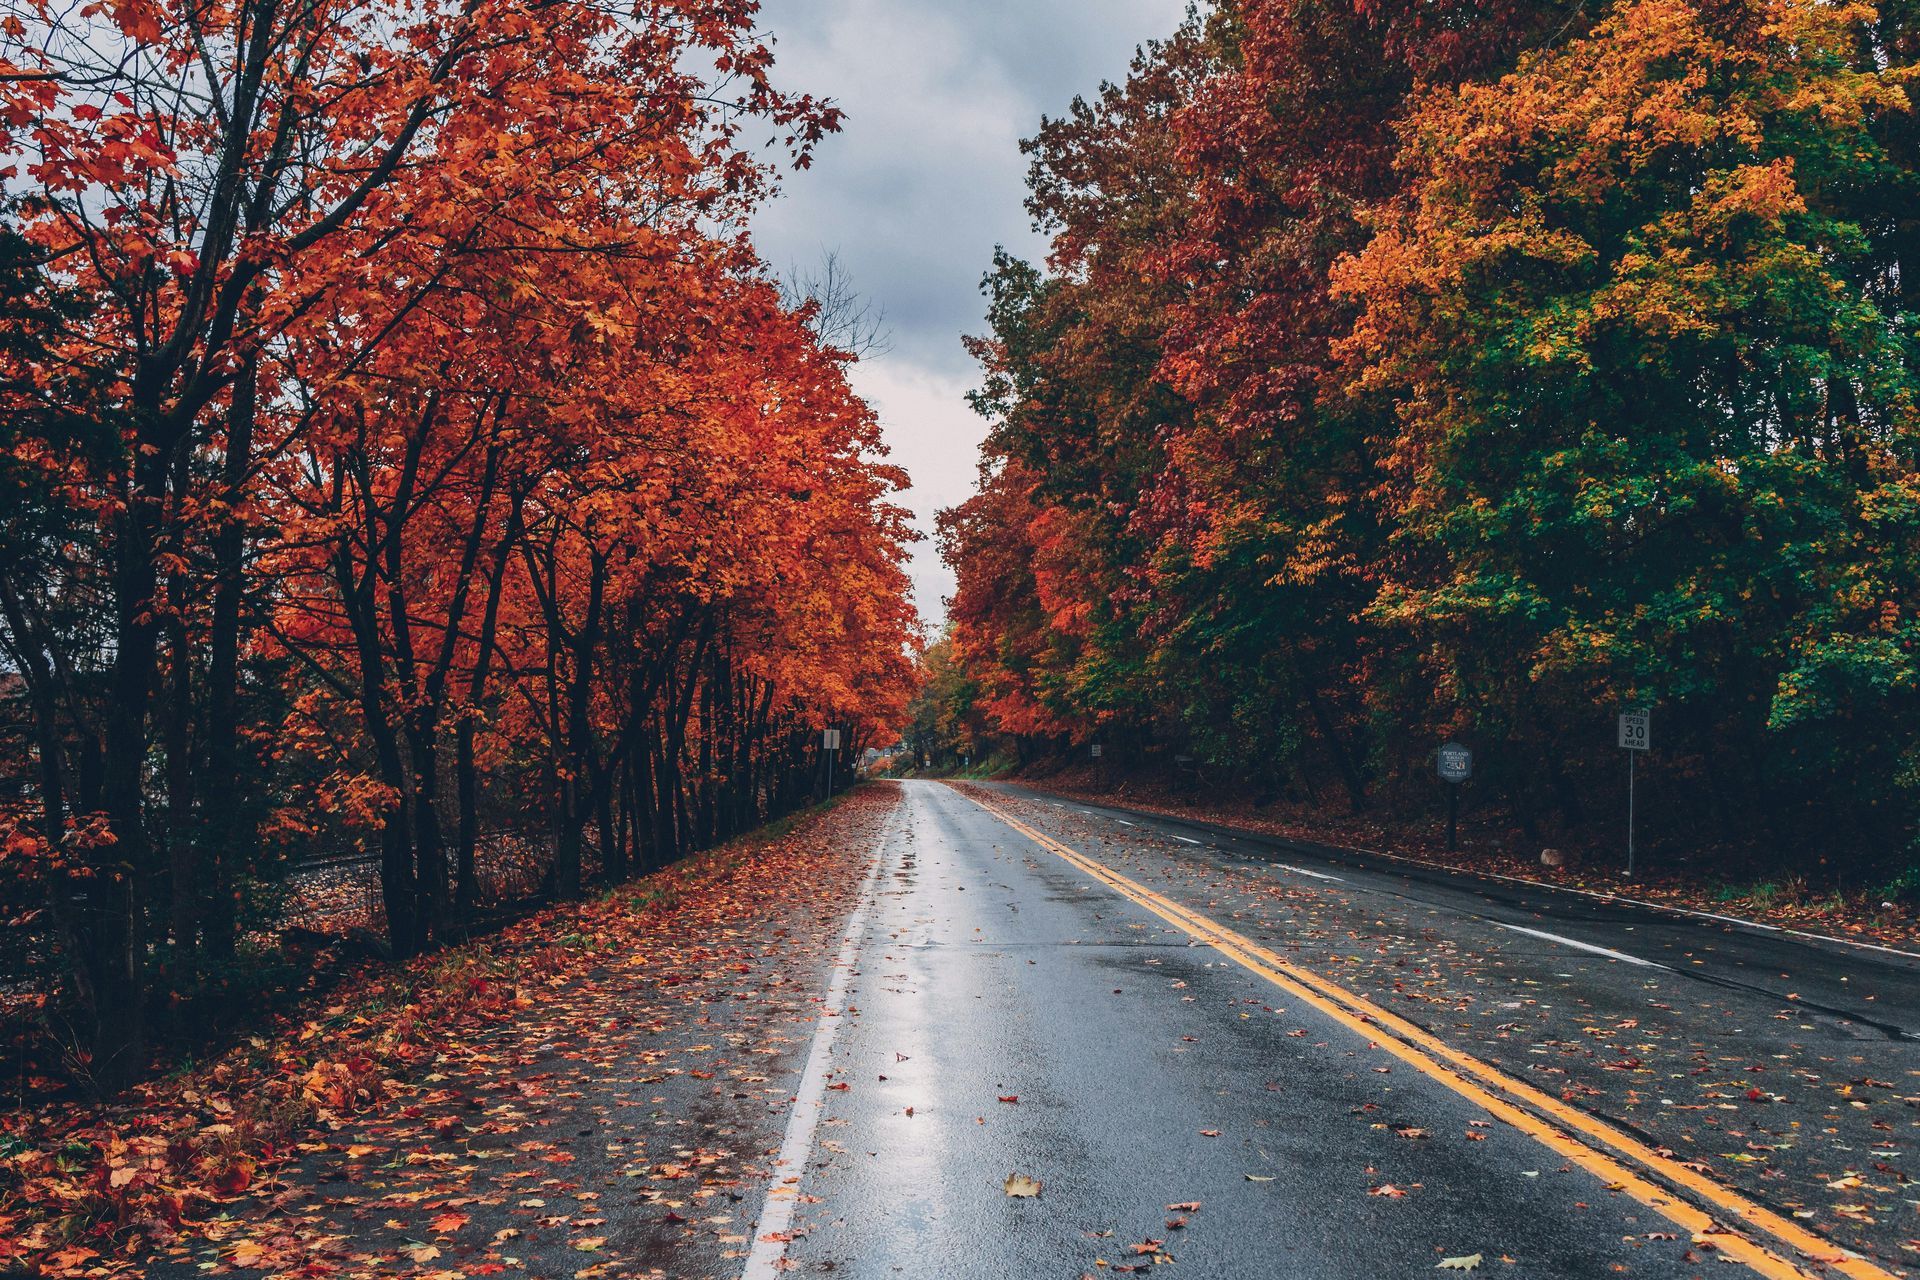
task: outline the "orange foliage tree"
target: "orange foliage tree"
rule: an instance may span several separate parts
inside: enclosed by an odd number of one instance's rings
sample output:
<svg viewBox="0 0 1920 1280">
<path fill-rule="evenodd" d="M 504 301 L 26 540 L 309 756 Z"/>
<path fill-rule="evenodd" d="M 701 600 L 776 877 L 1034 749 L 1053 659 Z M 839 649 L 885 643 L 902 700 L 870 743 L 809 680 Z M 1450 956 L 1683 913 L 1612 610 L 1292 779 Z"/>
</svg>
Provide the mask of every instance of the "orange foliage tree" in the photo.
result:
<svg viewBox="0 0 1920 1280">
<path fill-rule="evenodd" d="M 30 801 L 6 815 L 17 910 L 49 938 L 76 1061 L 107 1085 L 141 1069 L 153 1001 L 217 996 L 234 980 L 257 884 L 318 845 L 377 844 L 389 941 L 403 955 L 430 944 L 480 904 L 475 853 L 487 824 L 545 825 L 555 892 L 676 856 L 805 797 L 811 728 L 843 724 L 852 750 L 900 714 L 910 619 L 899 561 L 905 533 L 871 417 L 846 386 L 845 361 L 766 280 L 743 228 L 778 180 L 759 136 L 769 129 L 799 165 L 839 118 L 831 105 L 776 89 L 748 0 L 364 2 L 119 0 L 78 10 L 31 4 L 0 26 L 0 129 L 12 154 L 6 252 L 23 273 L 4 314 L 5 490 L 23 499 L 0 552 L 0 622 Z"/>
<path fill-rule="evenodd" d="M 1192 757 L 1261 798 L 1317 799 L 1331 780 L 1350 804 L 1432 805 L 1431 751 L 1451 735 L 1478 748 L 1472 799 L 1499 806 L 1526 835 L 1596 840 L 1591 816 L 1619 785 L 1609 721 L 1621 706 L 1652 705 L 1664 732 L 1663 837 L 1749 849 L 1795 843 L 1845 877 L 1919 894 L 1916 618 L 1916 328 L 1920 307 L 1920 121 L 1911 90 L 1920 37 L 1913 4 L 1820 4 L 1799 0 L 1438 3 L 1223 0 L 1141 55 L 1127 78 L 1043 125 L 1030 141 L 1032 210 L 1053 238 L 1047 264 L 995 261 L 977 405 L 990 420 L 982 491 L 943 525 L 956 575 L 954 653 L 1003 734 L 1100 735 L 1110 764 Z"/>
</svg>

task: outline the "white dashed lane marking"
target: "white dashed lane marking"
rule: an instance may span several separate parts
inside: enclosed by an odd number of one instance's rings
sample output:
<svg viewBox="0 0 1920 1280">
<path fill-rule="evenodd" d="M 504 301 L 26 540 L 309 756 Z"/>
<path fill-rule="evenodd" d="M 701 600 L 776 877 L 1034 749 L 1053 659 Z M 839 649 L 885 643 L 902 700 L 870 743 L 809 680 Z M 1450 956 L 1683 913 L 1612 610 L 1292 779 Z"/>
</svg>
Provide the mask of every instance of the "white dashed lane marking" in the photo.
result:
<svg viewBox="0 0 1920 1280">
<path fill-rule="evenodd" d="M 1547 932 L 1494 921 L 1500 928 L 1556 943 L 1615 960 L 1639 966 L 1664 969 L 1668 966 L 1615 950 L 1584 942 Z"/>
</svg>

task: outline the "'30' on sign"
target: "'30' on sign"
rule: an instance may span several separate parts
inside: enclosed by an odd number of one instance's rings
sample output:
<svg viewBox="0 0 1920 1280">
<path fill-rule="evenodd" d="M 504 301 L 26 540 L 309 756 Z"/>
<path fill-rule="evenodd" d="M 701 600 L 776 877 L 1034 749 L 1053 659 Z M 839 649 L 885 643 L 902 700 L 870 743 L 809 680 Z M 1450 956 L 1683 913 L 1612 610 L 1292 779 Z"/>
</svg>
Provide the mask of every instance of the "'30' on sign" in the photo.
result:
<svg viewBox="0 0 1920 1280">
<path fill-rule="evenodd" d="M 1621 713 L 1618 718 L 1618 744 L 1622 749 L 1645 751 L 1650 748 L 1650 715 L 1646 711 Z"/>
</svg>

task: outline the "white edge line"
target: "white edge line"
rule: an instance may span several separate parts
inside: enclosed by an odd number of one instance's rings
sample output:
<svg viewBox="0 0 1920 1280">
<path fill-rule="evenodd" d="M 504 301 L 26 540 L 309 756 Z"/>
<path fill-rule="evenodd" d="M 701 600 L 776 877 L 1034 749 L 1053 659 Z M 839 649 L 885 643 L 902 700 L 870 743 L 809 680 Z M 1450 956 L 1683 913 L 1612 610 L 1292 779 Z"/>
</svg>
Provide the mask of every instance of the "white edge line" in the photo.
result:
<svg viewBox="0 0 1920 1280">
<path fill-rule="evenodd" d="M 1125 825 L 1131 827 L 1138 825 L 1124 818 L 1114 819 L 1121 825 Z"/>
<path fill-rule="evenodd" d="M 1673 915 L 1716 921 L 1741 928 L 1773 933 L 1855 949 L 1870 951 L 1920 961 L 1920 951 L 1906 949 L 1772 924 L 1747 918 L 1679 906 L 1618 893 L 1593 890 L 1495 872 L 1451 867 L 1445 864 L 1364 846 L 1324 845 L 1328 848 L 1439 871 L 1466 878 L 1478 878 L 1526 886 L 1551 892 L 1573 894 L 1605 902 L 1619 902 Z M 1260 832 L 1246 832 L 1257 838 L 1286 841 L 1294 838 Z"/>
<path fill-rule="evenodd" d="M 1188 837 L 1177 835 L 1173 835 L 1174 839 L 1195 845 L 1200 845 L 1202 842 Z"/>
<path fill-rule="evenodd" d="M 1345 883 L 1344 878 L 1284 863 L 1272 864 L 1281 870 L 1295 873 L 1317 879 L 1337 883 Z"/>
<path fill-rule="evenodd" d="M 1495 921 L 1496 926 L 1502 929 L 1545 940 L 1615 960 L 1639 966 L 1667 970 L 1666 965 L 1622 952 L 1543 931 Z"/>
<path fill-rule="evenodd" d="M 783 1236 L 791 1224 L 798 1198 L 799 1184 L 821 1117 L 833 1043 L 844 1013 L 846 989 L 857 957 L 864 927 L 883 868 L 886 849 L 898 820 L 899 809 L 889 819 L 874 850 L 874 863 L 862 885 L 856 907 L 849 916 L 811 1042 L 809 1053 L 761 1210 L 754 1227 L 754 1242 L 742 1272 L 742 1280 L 777 1280 L 788 1243 L 768 1236 Z"/>
</svg>

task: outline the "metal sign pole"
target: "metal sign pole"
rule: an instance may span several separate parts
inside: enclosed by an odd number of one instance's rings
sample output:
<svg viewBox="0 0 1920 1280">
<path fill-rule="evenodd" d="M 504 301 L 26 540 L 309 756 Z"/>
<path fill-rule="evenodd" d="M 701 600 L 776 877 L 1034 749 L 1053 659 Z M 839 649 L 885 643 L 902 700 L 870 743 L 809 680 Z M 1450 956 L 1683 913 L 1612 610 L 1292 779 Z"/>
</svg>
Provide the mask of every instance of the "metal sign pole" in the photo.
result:
<svg viewBox="0 0 1920 1280">
<path fill-rule="evenodd" d="M 1447 742 L 1436 751 L 1436 771 L 1447 787 L 1447 847 L 1449 852 L 1457 851 L 1457 825 L 1459 790 L 1461 785 L 1472 776 L 1473 757 L 1470 749 L 1455 742 Z"/>
<path fill-rule="evenodd" d="M 1636 751 L 1628 750 L 1629 766 L 1629 813 L 1627 849 L 1628 856 L 1627 860 L 1626 877 L 1631 880 L 1634 874 L 1635 854 L 1634 829 L 1635 821 L 1635 798 L 1634 793 L 1635 761 Z"/>
<path fill-rule="evenodd" d="M 1628 817 L 1626 878 L 1631 879 L 1635 871 L 1635 776 L 1636 770 L 1635 755 L 1650 748 L 1650 712 L 1645 709 L 1619 713 L 1617 745 L 1628 752 L 1629 764 L 1629 808 Z"/>
</svg>

